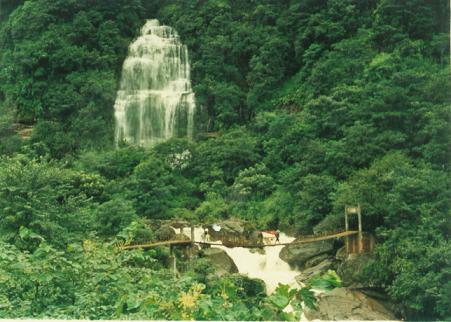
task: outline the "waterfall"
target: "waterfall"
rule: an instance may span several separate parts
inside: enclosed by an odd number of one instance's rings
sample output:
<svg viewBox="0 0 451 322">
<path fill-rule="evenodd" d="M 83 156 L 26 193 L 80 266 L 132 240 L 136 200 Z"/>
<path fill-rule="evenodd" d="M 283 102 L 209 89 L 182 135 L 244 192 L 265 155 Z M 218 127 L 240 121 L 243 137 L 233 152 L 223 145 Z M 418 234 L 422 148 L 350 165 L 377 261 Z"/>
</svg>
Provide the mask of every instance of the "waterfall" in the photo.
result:
<svg viewBox="0 0 451 322">
<path fill-rule="evenodd" d="M 195 98 L 191 87 L 190 76 L 190 69 L 187 46 L 182 44 L 176 31 L 168 26 L 160 25 L 159 20 L 148 20 L 141 30 L 141 34 L 129 47 L 129 54 L 123 64 L 121 81 L 114 107 L 116 123 L 115 138 L 117 143 L 123 140 L 130 143 L 145 146 L 150 146 L 175 136 L 179 137 L 186 136 L 192 139 L 194 123 Z"/>
</svg>

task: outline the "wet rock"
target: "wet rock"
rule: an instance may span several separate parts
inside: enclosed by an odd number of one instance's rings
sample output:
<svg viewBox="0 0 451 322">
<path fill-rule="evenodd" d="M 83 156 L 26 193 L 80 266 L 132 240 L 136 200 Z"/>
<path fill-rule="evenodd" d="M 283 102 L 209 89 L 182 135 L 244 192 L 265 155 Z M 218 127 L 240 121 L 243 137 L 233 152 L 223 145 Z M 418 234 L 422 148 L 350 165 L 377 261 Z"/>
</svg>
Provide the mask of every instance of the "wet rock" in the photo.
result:
<svg viewBox="0 0 451 322">
<path fill-rule="evenodd" d="M 327 254 L 322 254 L 318 256 L 313 257 L 305 262 L 304 267 L 307 268 L 313 267 L 319 264 L 324 261 L 329 260 L 333 261 L 333 257 L 326 253 Z"/>
<path fill-rule="evenodd" d="M 174 221 L 170 221 L 169 225 L 177 229 L 182 229 L 186 227 L 190 227 L 192 225 L 188 222 L 183 220 L 172 220 Z"/>
<path fill-rule="evenodd" d="M 260 236 L 259 238 L 260 232 L 260 231 L 252 229 L 252 232 L 250 233 L 249 240 L 248 240 L 250 244 L 259 244 L 261 241 Z"/>
<path fill-rule="evenodd" d="M 321 320 L 395 320 L 396 318 L 394 314 L 390 311 L 380 302 L 358 291 L 345 288 L 338 288 L 318 295 L 317 310 L 305 309 L 305 317 L 310 320 L 318 319 Z"/>
<path fill-rule="evenodd" d="M 258 238 L 258 234 L 255 228 L 251 223 L 238 219 L 230 219 L 217 223 L 221 228 L 220 231 L 216 231 L 213 229 L 213 225 L 204 226 L 204 228 L 208 228 L 211 241 L 220 240 L 224 245 L 229 246 L 238 246 L 242 244 L 248 244 L 255 243 L 254 238 Z"/>
<path fill-rule="evenodd" d="M 173 240 L 176 238 L 176 234 L 174 230 L 170 226 L 166 226 L 166 225 L 158 228 L 155 232 L 155 236 L 158 241 L 162 241 Z"/>
<path fill-rule="evenodd" d="M 341 247 L 337 252 L 335 258 L 340 261 L 345 261 L 347 258 L 346 248 L 345 247 Z"/>
<path fill-rule="evenodd" d="M 350 254 L 346 259 L 339 264 L 337 268 L 337 274 L 341 277 L 343 286 L 347 287 L 360 288 L 368 287 L 370 286 L 366 279 L 363 276 L 363 272 L 364 268 L 371 257 L 370 255 L 366 254 Z"/>
<path fill-rule="evenodd" d="M 224 250 L 217 248 L 208 248 L 201 251 L 201 256 L 209 259 L 214 267 L 216 268 L 216 272 L 219 277 L 225 274 L 232 273 L 238 273 L 238 268 L 228 254 Z"/>
<path fill-rule="evenodd" d="M 301 285 L 306 282 L 311 278 L 317 274 L 325 272 L 333 267 L 334 262 L 332 259 L 328 258 L 312 267 L 310 267 L 302 271 L 301 274 L 297 275 L 295 278 L 298 284 Z"/>
<path fill-rule="evenodd" d="M 184 234 L 178 233 L 179 234 L 175 234 L 175 240 L 190 240 L 190 238 Z"/>
<path fill-rule="evenodd" d="M 242 290 L 246 295 L 246 297 L 254 297 L 259 296 L 266 295 L 266 286 L 265 282 L 261 279 L 257 278 L 251 278 L 247 276 L 239 274 L 234 274 L 230 276 L 236 283 L 238 286 L 239 284 L 242 289 Z"/>
<path fill-rule="evenodd" d="M 304 268 L 306 263 L 311 259 L 317 256 L 324 254 L 332 254 L 333 250 L 333 242 L 326 240 L 327 241 L 322 241 L 310 243 L 290 245 L 283 247 L 279 255 L 279 257 L 293 267 L 296 267 L 300 269 Z M 294 240 L 297 241 L 298 239 Z"/>
<path fill-rule="evenodd" d="M 250 248 L 249 251 L 251 253 L 257 253 L 261 255 L 265 255 L 266 253 L 264 248 L 263 247 L 261 248 Z"/>
</svg>

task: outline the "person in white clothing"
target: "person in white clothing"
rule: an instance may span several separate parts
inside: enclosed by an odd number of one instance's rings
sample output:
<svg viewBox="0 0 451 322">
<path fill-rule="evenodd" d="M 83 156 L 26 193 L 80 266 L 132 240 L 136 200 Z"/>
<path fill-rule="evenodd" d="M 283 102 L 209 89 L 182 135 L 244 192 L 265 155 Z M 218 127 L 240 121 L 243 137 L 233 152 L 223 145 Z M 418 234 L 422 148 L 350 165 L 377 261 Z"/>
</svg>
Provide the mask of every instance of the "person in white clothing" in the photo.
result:
<svg viewBox="0 0 451 322">
<path fill-rule="evenodd" d="M 207 242 L 210 241 L 210 237 L 208 228 L 207 227 L 204 231 L 203 235 L 202 236 L 203 241 Z"/>
</svg>

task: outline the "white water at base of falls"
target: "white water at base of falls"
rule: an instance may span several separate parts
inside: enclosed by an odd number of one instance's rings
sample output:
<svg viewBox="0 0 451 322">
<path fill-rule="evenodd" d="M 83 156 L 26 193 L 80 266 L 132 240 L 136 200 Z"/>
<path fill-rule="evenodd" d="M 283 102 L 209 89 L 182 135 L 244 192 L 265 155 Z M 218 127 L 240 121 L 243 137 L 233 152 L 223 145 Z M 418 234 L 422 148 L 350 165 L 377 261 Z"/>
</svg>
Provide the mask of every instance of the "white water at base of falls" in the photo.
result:
<svg viewBox="0 0 451 322">
<path fill-rule="evenodd" d="M 277 246 L 265 247 L 265 252 L 261 254 L 257 252 L 251 252 L 251 249 L 242 247 L 235 247 L 231 248 L 223 246 L 215 245 L 210 247 L 223 249 L 232 259 L 236 265 L 240 274 L 246 275 L 250 278 L 257 278 L 263 280 L 266 286 L 266 291 L 268 295 L 274 292 L 279 283 L 286 284 L 293 288 L 301 289 L 301 287 L 294 278 L 302 272 L 292 268 L 284 261 L 279 256 L 280 252 L 284 246 Z M 195 227 L 194 236 L 194 241 L 203 241 L 202 237 L 204 230 L 200 227 Z M 296 238 L 287 236 L 287 235 L 281 232 L 279 239 L 281 243 L 287 243 L 291 242 Z M 185 227 L 182 232 L 191 239 L 191 228 Z M 293 308 L 290 303 L 284 310 L 286 313 L 293 312 Z M 303 311 L 300 321 L 308 321 Z M 318 290 L 312 290 L 316 293 L 320 293 Z M 174 228 L 175 233 L 180 231 Z M 209 240 L 212 242 L 221 242 L 219 241 Z"/>
<path fill-rule="evenodd" d="M 191 138 L 193 134 L 194 123 L 195 97 L 191 87 L 190 70 L 187 47 L 181 43 L 177 33 L 172 27 L 161 25 L 156 19 L 147 21 L 141 30 L 141 34 L 129 47 L 129 54 L 124 62 L 122 70 L 122 76 L 114 107 L 116 124 L 115 135 L 116 143 L 123 141 L 144 146 L 150 146 L 156 143 L 164 141 L 174 136 Z"/>
<path fill-rule="evenodd" d="M 232 259 L 236 265 L 240 274 L 246 275 L 251 278 L 257 278 L 264 281 L 267 289 L 267 294 L 271 294 L 277 287 L 279 283 L 286 284 L 294 288 L 299 288 L 299 285 L 294 278 L 302 272 L 293 269 L 284 261 L 280 259 L 279 254 L 283 246 L 264 247 L 264 254 L 253 252 L 249 248 L 237 247 L 230 248 L 223 246 L 211 246 L 213 247 L 223 249 Z M 288 243 L 296 239 L 280 232 L 280 243 Z M 202 241 L 203 228 L 195 227 L 195 241 Z M 182 232 L 190 238 L 190 228 L 184 228 Z"/>
</svg>

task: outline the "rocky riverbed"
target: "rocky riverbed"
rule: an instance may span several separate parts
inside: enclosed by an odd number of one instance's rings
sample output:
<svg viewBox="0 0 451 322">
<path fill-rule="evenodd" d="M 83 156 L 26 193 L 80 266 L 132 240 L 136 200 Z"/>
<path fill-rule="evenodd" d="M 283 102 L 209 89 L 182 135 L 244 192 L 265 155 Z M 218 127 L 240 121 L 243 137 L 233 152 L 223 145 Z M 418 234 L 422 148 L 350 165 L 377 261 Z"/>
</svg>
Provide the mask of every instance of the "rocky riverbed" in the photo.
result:
<svg viewBox="0 0 451 322">
<path fill-rule="evenodd" d="M 318 295 L 317 309 L 315 310 L 305 309 L 305 315 L 308 320 L 385 320 L 396 320 L 395 316 L 384 304 L 377 300 L 366 295 L 360 291 L 346 288 L 337 288 Z"/>
<path fill-rule="evenodd" d="M 195 239 L 199 241 L 205 228 L 209 228 L 211 240 L 220 241 L 225 245 L 202 249 L 198 254 L 209 259 L 219 275 L 239 272 L 251 278 L 261 279 L 266 285 L 267 292 L 271 293 L 279 282 L 291 285 L 293 287 L 301 287 L 311 278 L 330 269 L 336 270 L 343 283 L 343 287 L 318 294 L 317 310 L 305 310 L 305 317 L 309 320 L 393 320 L 397 318 L 390 309 L 390 305 L 385 302 L 368 295 L 371 290 L 365 281 L 360 280 L 359 276 L 364 264 L 368 260 L 368 255 L 354 255 L 348 256 L 340 244 L 333 241 L 325 241 L 276 247 L 271 247 L 258 251 L 238 247 L 228 248 L 244 242 L 253 242 L 259 232 L 251 225 L 241 220 L 229 220 L 217 224 L 222 227 L 220 232 L 215 231 L 211 225 L 196 229 Z M 281 238 L 289 242 L 296 240 L 281 233 Z M 185 228 L 184 233 L 189 235 L 189 228 Z"/>
<path fill-rule="evenodd" d="M 300 274 L 296 276 L 296 281 L 301 285 L 307 283 L 309 279 L 318 274 L 323 273 L 330 269 L 335 270 L 342 280 L 343 287 L 328 291 L 318 294 L 317 310 L 305 310 L 305 317 L 309 320 L 396 320 L 396 317 L 392 310 L 393 306 L 390 302 L 380 300 L 384 296 L 372 290 L 370 286 L 361 276 L 362 270 L 370 255 L 366 254 L 357 254 L 347 255 L 344 248 L 332 241 L 321 241 L 307 244 L 298 244 L 285 246 L 280 253 L 280 257 L 288 263 L 292 267 L 300 270 Z"/>
</svg>

